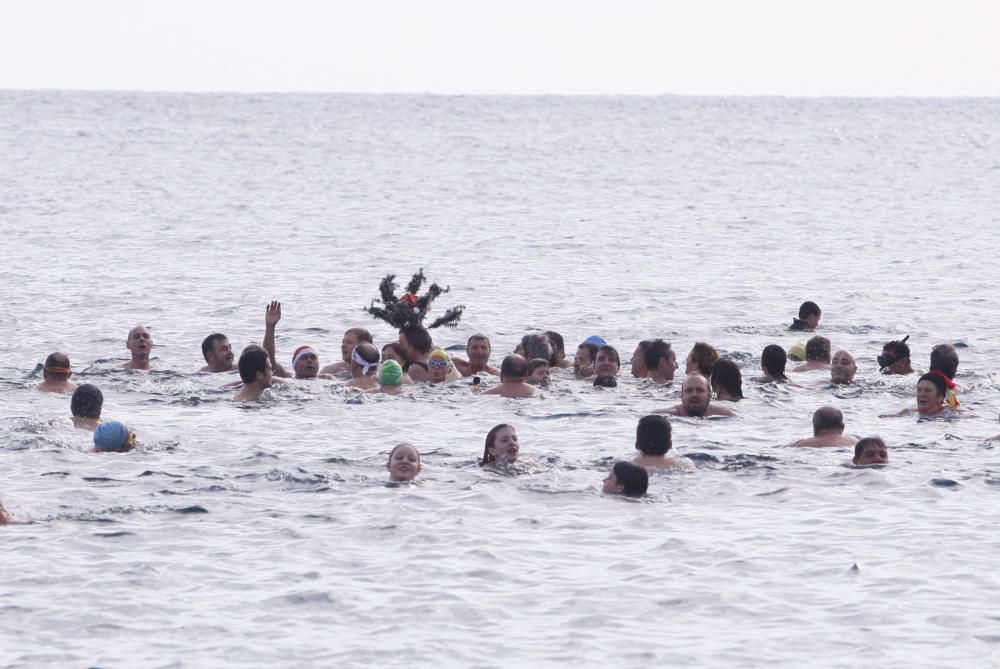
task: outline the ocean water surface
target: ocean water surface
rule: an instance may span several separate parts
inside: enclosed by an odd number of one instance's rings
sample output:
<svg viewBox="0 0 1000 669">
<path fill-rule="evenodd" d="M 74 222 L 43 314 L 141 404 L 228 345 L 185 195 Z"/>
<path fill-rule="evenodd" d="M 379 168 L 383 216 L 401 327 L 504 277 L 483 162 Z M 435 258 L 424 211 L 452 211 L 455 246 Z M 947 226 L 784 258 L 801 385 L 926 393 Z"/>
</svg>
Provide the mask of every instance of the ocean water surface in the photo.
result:
<svg viewBox="0 0 1000 669">
<path fill-rule="evenodd" d="M 992 666 L 1000 655 L 996 538 L 1000 468 L 998 433 L 1000 337 L 993 273 L 1000 235 L 1000 100 L 140 94 L 0 91 L 0 225 L 4 240 L 0 292 L 0 497 L 16 522 L 0 528 L 0 667 L 455 666 Z M 494 365 L 528 332 L 557 329 L 570 347 L 596 333 L 629 358 L 638 340 L 663 336 L 683 358 L 695 341 L 709 341 L 753 378 L 763 346 L 804 341 L 786 328 L 803 299 L 822 306 L 821 333 L 859 359 L 857 384 L 836 389 L 812 373 L 783 388 L 749 384 L 732 420 L 673 419 L 675 448 L 697 464 L 693 473 L 654 476 L 642 501 L 602 496 L 600 484 L 614 460 L 633 456 L 637 419 L 678 400 L 678 389 L 633 380 L 625 363 L 616 389 L 596 389 L 562 376 L 538 397 L 517 401 L 471 395 L 467 382 L 411 389 L 401 397 L 356 396 L 332 380 L 276 388 L 259 406 L 236 405 L 228 376 L 198 374 L 202 338 L 224 331 L 238 350 L 261 339 L 266 302 L 282 301 L 277 353 L 286 365 L 297 345 L 312 344 L 324 364 L 336 360 L 345 328 L 367 326 L 380 346 L 397 334 L 363 312 L 387 272 L 405 279 L 422 266 L 430 279 L 452 287 L 434 306 L 466 305 L 460 327 L 432 332 L 438 345 L 461 345 L 475 331 L 492 337 Z M 964 415 L 948 422 L 879 417 L 914 404 L 915 377 L 881 377 L 874 361 L 883 343 L 907 335 L 919 369 L 939 342 L 958 346 Z M 95 383 L 105 394 L 104 418 L 126 421 L 143 445 L 130 454 L 92 454 L 89 434 L 70 425 L 68 397 L 38 393 L 38 363 L 56 349 L 69 353 L 77 382 Z M 848 449 L 796 450 L 785 445 L 811 433 L 811 412 L 831 402 L 843 409 L 848 434 L 882 436 L 890 446 L 889 467 L 851 469 Z M 501 421 L 516 425 L 531 472 L 510 477 L 476 467 L 486 432 Z M 423 454 L 423 471 L 416 485 L 388 486 L 384 460 L 397 442 L 412 441 Z M 149 327 L 156 344 L 150 373 L 120 371 L 127 331 L 137 323 Z"/>
</svg>

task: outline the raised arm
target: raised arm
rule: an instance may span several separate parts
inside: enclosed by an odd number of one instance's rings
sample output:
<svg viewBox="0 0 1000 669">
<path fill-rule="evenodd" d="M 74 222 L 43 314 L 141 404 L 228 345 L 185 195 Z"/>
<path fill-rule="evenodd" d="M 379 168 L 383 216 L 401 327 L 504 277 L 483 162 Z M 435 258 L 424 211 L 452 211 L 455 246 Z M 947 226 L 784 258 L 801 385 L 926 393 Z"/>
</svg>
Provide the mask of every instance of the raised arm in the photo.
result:
<svg viewBox="0 0 1000 669">
<path fill-rule="evenodd" d="M 283 367 L 276 360 L 275 334 L 276 326 L 281 317 L 281 304 L 277 301 L 271 301 L 266 309 L 265 320 L 265 332 L 262 345 L 269 355 L 274 375 L 280 377 L 288 377 L 289 375 Z"/>
</svg>

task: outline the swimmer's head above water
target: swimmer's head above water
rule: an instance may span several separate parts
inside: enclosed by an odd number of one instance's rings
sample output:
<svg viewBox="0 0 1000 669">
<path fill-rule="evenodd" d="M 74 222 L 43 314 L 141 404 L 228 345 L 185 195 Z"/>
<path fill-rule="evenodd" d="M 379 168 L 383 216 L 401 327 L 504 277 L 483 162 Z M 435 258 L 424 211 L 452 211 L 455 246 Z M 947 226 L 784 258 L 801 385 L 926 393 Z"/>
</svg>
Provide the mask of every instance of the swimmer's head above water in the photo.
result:
<svg viewBox="0 0 1000 669">
<path fill-rule="evenodd" d="M 615 464 L 603 482 L 602 492 L 606 494 L 620 494 L 631 497 L 640 497 L 646 494 L 648 487 L 648 474 L 645 468 L 631 463 L 622 461 Z"/>
<path fill-rule="evenodd" d="M 877 437 L 867 437 L 858 441 L 855 446 L 853 464 L 860 465 L 887 464 L 888 460 L 887 446 L 881 438 Z"/>
<path fill-rule="evenodd" d="M 416 448 L 411 444 L 403 442 L 393 448 L 389 455 L 386 467 L 390 474 L 390 480 L 396 482 L 412 481 L 421 470 L 421 464 L 420 455 Z"/>
<path fill-rule="evenodd" d="M 519 446 L 517 433 L 514 427 L 508 424 L 500 424 L 493 427 L 488 433 L 486 437 L 483 455 L 479 466 L 484 467 L 496 464 L 511 464 L 517 460 L 519 453 Z"/>
<path fill-rule="evenodd" d="M 96 451 L 105 452 L 126 452 L 133 449 L 137 436 L 123 423 L 119 421 L 109 421 L 100 424 L 94 432 L 93 440 Z"/>
</svg>

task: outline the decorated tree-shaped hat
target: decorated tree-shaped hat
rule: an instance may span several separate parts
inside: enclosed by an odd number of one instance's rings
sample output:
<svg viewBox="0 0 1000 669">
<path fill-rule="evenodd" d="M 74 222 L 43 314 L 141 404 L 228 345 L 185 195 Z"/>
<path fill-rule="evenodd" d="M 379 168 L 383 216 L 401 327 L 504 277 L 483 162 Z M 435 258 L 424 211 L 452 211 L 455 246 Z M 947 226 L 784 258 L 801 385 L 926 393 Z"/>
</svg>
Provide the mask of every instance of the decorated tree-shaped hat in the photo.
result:
<svg viewBox="0 0 1000 669">
<path fill-rule="evenodd" d="M 381 280 L 379 287 L 380 297 L 373 300 L 365 310 L 375 318 L 386 322 L 397 329 L 412 325 L 420 325 L 429 329 L 443 326 L 456 327 L 465 308 L 461 305 L 449 309 L 429 325 L 424 326 L 423 322 L 432 303 L 439 295 L 449 292 L 450 287 L 441 288 L 436 282 L 429 286 L 427 292 L 420 296 L 416 295 L 426 280 L 422 268 L 410 278 L 405 294 L 400 297 L 396 296 L 397 285 L 393 274 L 388 275 Z"/>
</svg>

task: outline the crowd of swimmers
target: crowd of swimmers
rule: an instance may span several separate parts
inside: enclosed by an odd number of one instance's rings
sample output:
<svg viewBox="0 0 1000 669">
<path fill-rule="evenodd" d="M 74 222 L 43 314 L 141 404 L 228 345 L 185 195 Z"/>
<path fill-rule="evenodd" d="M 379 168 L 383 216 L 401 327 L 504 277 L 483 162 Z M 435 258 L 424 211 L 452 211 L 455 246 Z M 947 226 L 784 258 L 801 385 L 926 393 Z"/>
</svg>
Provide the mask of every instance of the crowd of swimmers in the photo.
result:
<svg viewBox="0 0 1000 669">
<path fill-rule="evenodd" d="M 298 380 L 343 378 L 347 387 L 363 393 L 399 394 L 407 384 L 441 384 L 470 378 L 473 392 L 512 398 L 529 397 L 553 383 L 553 370 L 565 369 L 572 379 L 602 387 L 616 387 L 621 364 L 619 351 L 598 336 L 587 337 L 576 349 L 572 360 L 568 360 L 562 335 L 553 331 L 525 335 L 512 353 L 504 357 L 498 369 L 491 364 L 492 348 L 488 336 L 476 333 L 467 339 L 464 357 L 454 356 L 435 346 L 429 331 L 417 323 L 401 326 L 397 339 L 377 348 L 370 332 L 363 328 L 349 328 L 342 337 L 339 360 L 322 366 L 316 349 L 304 344 L 293 351 L 288 369 L 278 361 L 275 343 L 277 326 L 281 318 L 281 303 L 274 301 L 266 306 L 263 342 L 245 347 L 237 358 L 226 334 L 210 333 L 202 342 L 203 373 L 239 373 L 235 402 L 258 402 L 273 385 Z M 706 342 L 696 342 L 685 359 L 680 402 L 639 420 L 636 446 L 641 452 L 634 462 L 618 462 L 605 480 L 604 491 L 634 495 L 646 492 L 646 470 L 689 469 L 689 461 L 671 456 L 670 424 L 661 414 L 692 417 L 735 416 L 734 405 L 743 399 L 743 378 L 739 366 Z M 886 343 L 876 358 L 880 372 L 889 375 L 917 375 L 915 405 L 883 416 L 915 415 L 922 419 L 948 418 L 961 410 L 955 380 L 959 363 L 958 351 L 950 344 L 939 344 L 931 349 L 929 371 L 920 374 L 913 368 L 908 338 Z M 45 359 L 39 391 L 71 394 L 70 407 L 74 426 L 94 432 L 94 450 L 120 452 L 129 451 L 137 445 L 135 433 L 120 421 L 101 422 L 102 393 L 94 384 L 73 385 L 69 355 L 55 351 Z M 751 383 L 790 383 L 790 373 L 823 372 L 831 385 L 852 385 L 858 367 L 853 353 L 843 349 L 832 352 L 830 339 L 816 334 L 803 344 L 786 349 L 774 343 L 763 348 L 759 373 Z M 831 406 L 818 408 L 813 417 L 813 436 L 791 444 L 798 447 L 855 447 L 854 465 L 887 464 L 887 445 L 877 436 L 859 440 L 844 434 L 843 413 Z M 631 375 L 658 384 L 671 385 L 680 366 L 672 345 L 660 338 L 638 342 L 630 361 Z M 487 436 L 481 466 L 511 465 L 518 457 L 517 433 L 510 425 L 497 425 Z M 120 367 L 133 370 L 150 370 L 154 341 L 148 329 L 141 325 L 130 329 L 124 344 L 131 358 Z M 420 472 L 420 455 L 411 444 L 400 444 L 391 451 L 387 465 L 392 481 L 410 481 Z M 818 328 L 822 312 L 814 302 L 804 302 L 789 330 L 813 333 Z M 798 361 L 789 371 L 789 360 Z"/>
</svg>

